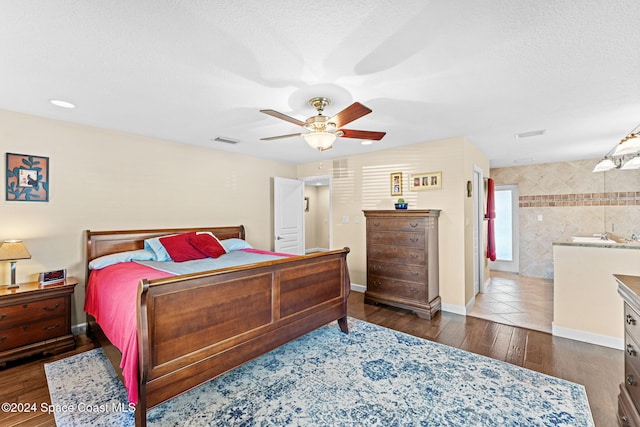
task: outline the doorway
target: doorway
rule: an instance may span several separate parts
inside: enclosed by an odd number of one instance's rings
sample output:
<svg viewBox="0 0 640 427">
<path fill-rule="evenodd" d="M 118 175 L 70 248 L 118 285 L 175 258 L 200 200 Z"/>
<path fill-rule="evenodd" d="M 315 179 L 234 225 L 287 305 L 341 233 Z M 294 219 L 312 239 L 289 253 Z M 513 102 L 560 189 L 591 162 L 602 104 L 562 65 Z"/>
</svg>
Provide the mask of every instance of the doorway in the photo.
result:
<svg viewBox="0 0 640 427">
<path fill-rule="evenodd" d="M 515 273 L 519 273 L 519 193 L 517 184 L 510 185 L 496 185 L 495 190 L 495 207 L 496 217 L 494 221 L 495 229 L 496 261 L 492 262 L 490 266 L 491 270 Z"/>
<path fill-rule="evenodd" d="M 305 234 L 305 254 L 317 252 L 326 251 L 331 248 L 331 176 L 315 176 L 302 178 L 304 185 L 304 212 Z"/>
</svg>

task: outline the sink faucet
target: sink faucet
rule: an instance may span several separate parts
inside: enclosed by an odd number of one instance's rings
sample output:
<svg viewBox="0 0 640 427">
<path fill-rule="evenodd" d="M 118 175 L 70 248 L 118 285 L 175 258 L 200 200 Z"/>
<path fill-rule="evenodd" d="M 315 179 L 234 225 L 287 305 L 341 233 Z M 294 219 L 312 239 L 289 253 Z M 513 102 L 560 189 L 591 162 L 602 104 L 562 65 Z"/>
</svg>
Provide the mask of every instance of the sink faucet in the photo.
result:
<svg viewBox="0 0 640 427">
<path fill-rule="evenodd" d="M 594 237 L 598 237 L 602 240 L 606 240 L 608 239 L 608 235 L 605 231 L 604 233 L 594 234 L 593 235 Z"/>
</svg>

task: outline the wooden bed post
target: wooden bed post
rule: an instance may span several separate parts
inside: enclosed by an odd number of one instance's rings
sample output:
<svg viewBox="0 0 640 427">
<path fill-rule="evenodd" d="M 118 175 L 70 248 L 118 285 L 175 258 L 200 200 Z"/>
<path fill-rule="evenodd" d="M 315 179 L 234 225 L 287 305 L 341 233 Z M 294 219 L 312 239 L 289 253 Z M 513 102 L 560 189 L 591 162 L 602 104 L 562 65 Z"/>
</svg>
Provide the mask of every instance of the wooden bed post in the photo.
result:
<svg viewBox="0 0 640 427">
<path fill-rule="evenodd" d="M 135 423 L 136 427 L 146 427 L 147 419 L 147 414 L 146 387 L 149 363 L 149 356 L 148 345 L 149 341 L 147 319 L 147 291 L 149 287 L 149 283 L 147 279 L 142 279 L 138 287 L 138 293 L 137 297 L 138 303 L 138 313 L 137 317 L 138 331 L 138 358 L 139 362 L 138 377 L 138 401 L 135 411 Z"/>
</svg>

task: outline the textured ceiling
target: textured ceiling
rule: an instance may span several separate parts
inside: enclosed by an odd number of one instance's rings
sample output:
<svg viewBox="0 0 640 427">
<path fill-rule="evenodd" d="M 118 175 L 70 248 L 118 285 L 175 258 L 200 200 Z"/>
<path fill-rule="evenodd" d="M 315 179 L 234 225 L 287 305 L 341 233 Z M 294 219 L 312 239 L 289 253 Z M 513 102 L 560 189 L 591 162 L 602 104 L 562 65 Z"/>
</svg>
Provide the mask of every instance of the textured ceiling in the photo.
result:
<svg viewBox="0 0 640 427">
<path fill-rule="evenodd" d="M 0 108 L 292 163 L 310 162 L 463 135 L 490 157 L 492 167 L 601 157 L 640 121 L 640 9 L 636 1 L 616 0 L 585 1 L 443 0 L 370 0 L 330 1 L 258 0 L 228 1 L 104 0 L 0 0 Z M 298 126 L 260 113 L 259 109 L 273 109 L 302 120 L 316 112 L 306 101 L 317 95 L 333 99 L 325 113 L 330 116 L 357 100 L 374 111 L 346 128 L 388 132 L 384 140 L 364 147 L 355 139 L 338 138 L 332 150 L 317 153 L 298 137 L 266 142 L 259 138 L 299 132 Z M 53 97 L 76 103 L 74 110 L 61 109 L 48 103 Z M 544 135 L 518 139 L 513 134 L 545 128 Z M 218 136 L 240 141 L 234 145 L 211 141 Z"/>
</svg>

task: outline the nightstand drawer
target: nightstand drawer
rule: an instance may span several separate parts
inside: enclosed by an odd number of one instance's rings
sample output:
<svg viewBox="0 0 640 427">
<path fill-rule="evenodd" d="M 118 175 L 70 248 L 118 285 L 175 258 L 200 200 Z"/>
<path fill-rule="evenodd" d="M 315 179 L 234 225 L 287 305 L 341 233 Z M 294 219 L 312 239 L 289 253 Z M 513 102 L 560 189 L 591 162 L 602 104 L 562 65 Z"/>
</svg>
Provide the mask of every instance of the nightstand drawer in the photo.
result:
<svg viewBox="0 0 640 427">
<path fill-rule="evenodd" d="M 624 306 L 625 332 L 634 340 L 638 343 L 640 343 L 640 315 L 633 310 L 629 305 L 625 303 Z"/>
<path fill-rule="evenodd" d="M 64 315 L 66 311 L 66 302 L 65 297 L 58 297 L 44 300 L 18 304 L 5 307 L 0 307 L 0 330 L 7 328 L 26 322 L 32 322 L 53 317 L 60 317 Z"/>
<path fill-rule="evenodd" d="M 5 351 L 10 349 L 19 347 L 23 345 L 54 338 L 63 335 L 67 334 L 68 326 L 64 316 L 35 322 L 30 322 L 23 325 L 15 326 L 11 328 L 0 330 L 0 351 Z"/>
</svg>

